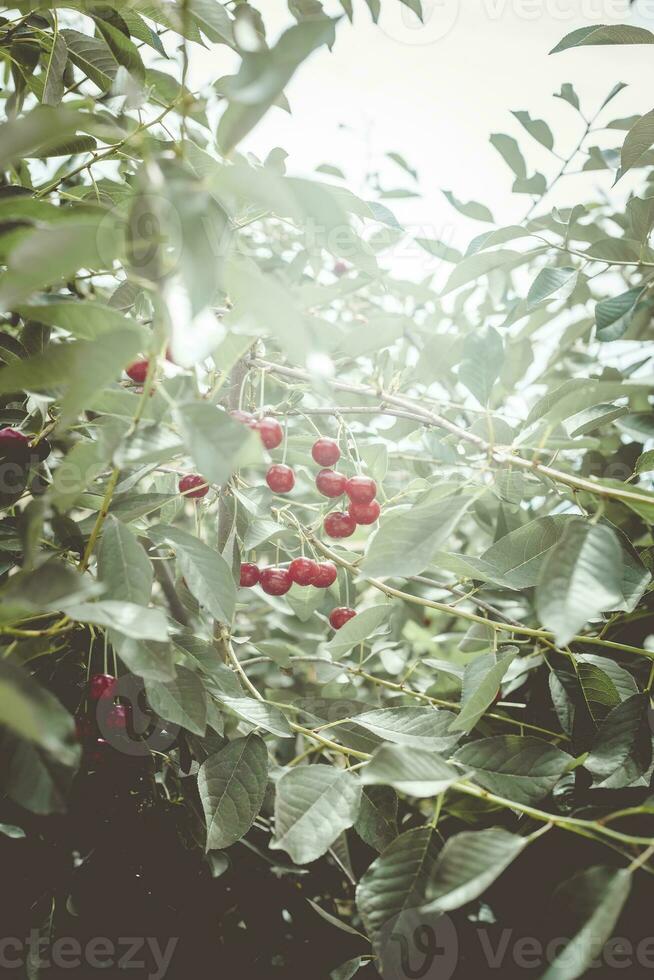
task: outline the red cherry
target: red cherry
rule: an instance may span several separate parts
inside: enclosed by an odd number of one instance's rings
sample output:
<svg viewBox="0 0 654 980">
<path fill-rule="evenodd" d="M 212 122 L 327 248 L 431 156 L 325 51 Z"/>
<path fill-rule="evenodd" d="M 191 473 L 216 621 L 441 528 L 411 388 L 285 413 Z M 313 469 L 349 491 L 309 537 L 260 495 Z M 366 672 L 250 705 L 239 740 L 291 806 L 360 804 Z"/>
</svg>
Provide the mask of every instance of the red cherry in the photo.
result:
<svg viewBox="0 0 654 980">
<path fill-rule="evenodd" d="M 96 738 L 94 741 L 88 758 L 90 763 L 96 765 L 100 765 L 107 761 L 111 755 L 112 751 L 111 747 L 107 741 L 103 738 Z"/>
<path fill-rule="evenodd" d="M 126 731 L 128 726 L 129 710 L 127 706 L 119 704 L 113 706 L 110 711 L 106 714 L 104 721 L 106 728 L 113 731 Z"/>
<path fill-rule="evenodd" d="M 375 499 L 370 502 L 365 504 L 352 502 L 349 505 L 348 512 L 358 525 L 371 525 L 380 517 L 381 508 L 379 504 Z"/>
<path fill-rule="evenodd" d="M 91 701 L 97 701 L 103 699 L 113 699 L 115 695 L 115 691 L 117 680 L 114 676 L 106 674 L 94 674 L 90 676 L 89 685 L 89 697 Z"/>
<path fill-rule="evenodd" d="M 7 449 L 26 446 L 29 442 L 29 436 L 17 430 L 10 427 L 5 427 L 0 429 L 0 450 L 7 448 Z"/>
<path fill-rule="evenodd" d="M 251 429 L 255 429 L 257 426 L 257 421 L 251 413 L 238 409 L 237 410 L 233 410 L 229 413 L 233 419 L 246 425 Z"/>
<path fill-rule="evenodd" d="M 190 474 L 181 478 L 178 485 L 179 492 L 187 497 L 194 498 L 202 498 L 206 496 L 209 491 L 209 487 L 205 478 L 197 474 Z"/>
<path fill-rule="evenodd" d="M 313 584 L 317 588 L 328 588 L 336 581 L 337 575 L 337 569 L 335 564 L 330 561 L 317 563 L 316 575 Z"/>
<path fill-rule="evenodd" d="M 292 560 L 289 567 L 289 573 L 293 582 L 301 586 L 309 586 L 314 584 L 318 568 L 317 562 L 304 557 L 299 557 Z"/>
<path fill-rule="evenodd" d="M 330 624 L 334 630 L 339 630 L 347 622 L 357 615 L 354 609 L 347 607 L 338 607 L 333 609 L 329 616 L 329 620 Z"/>
<path fill-rule="evenodd" d="M 271 568 L 266 568 L 261 571 L 260 581 L 263 591 L 270 595 L 280 596 L 286 594 L 293 584 L 289 570 L 284 568 Z"/>
<path fill-rule="evenodd" d="M 277 420 L 266 416 L 255 423 L 255 427 L 259 434 L 264 447 L 270 450 L 278 447 L 283 442 L 283 431 L 281 426 Z"/>
<path fill-rule="evenodd" d="M 349 270 L 349 266 L 346 262 L 342 260 L 338 260 L 334 265 L 333 270 L 334 275 L 339 278 L 346 274 Z"/>
<path fill-rule="evenodd" d="M 321 494 L 329 498 L 336 498 L 344 493 L 347 480 L 344 475 L 331 469 L 321 469 L 317 475 L 316 480 L 316 487 Z"/>
<path fill-rule="evenodd" d="M 312 456 L 315 462 L 324 467 L 332 466 L 340 459 L 341 453 L 337 442 L 328 438 L 320 438 L 314 444 L 312 448 Z"/>
<path fill-rule="evenodd" d="M 270 467 L 266 475 L 266 481 L 269 487 L 273 492 L 282 494 L 290 492 L 293 488 L 295 484 L 295 476 L 293 470 L 289 467 L 283 464 L 276 464 Z"/>
<path fill-rule="evenodd" d="M 329 536 L 335 538 L 343 538 L 351 536 L 356 529 L 356 522 L 347 512 L 332 512 L 325 517 L 324 524 L 325 533 Z"/>
<path fill-rule="evenodd" d="M 356 476 L 349 479 L 346 484 L 345 491 L 352 502 L 359 504 L 367 504 L 374 500 L 377 490 L 376 482 L 370 478 L 362 476 Z"/>
<path fill-rule="evenodd" d="M 149 365 L 149 360 L 137 360 L 127 367 L 125 372 L 131 380 L 139 384 L 143 384 L 145 381 L 147 376 Z"/>
<path fill-rule="evenodd" d="M 259 582 L 261 573 L 257 565 L 253 563 L 246 562 L 241 564 L 240 569 L 240 587 L 254 587 Z"/>
</svg>

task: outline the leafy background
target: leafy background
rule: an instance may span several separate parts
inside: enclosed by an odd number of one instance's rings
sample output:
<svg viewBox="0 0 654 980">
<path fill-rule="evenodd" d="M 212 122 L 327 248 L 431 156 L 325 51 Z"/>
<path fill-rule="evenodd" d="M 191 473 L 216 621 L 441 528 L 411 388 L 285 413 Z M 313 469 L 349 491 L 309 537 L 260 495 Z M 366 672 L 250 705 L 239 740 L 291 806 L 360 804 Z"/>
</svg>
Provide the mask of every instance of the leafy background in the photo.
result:
<svg viewBox="0 0 654 980">
<path fill-rule="evenodd" d="M 340 24 L 316 3 L 292 3 L 295 24 L 273 41 L 252 4 L 134 2 L 128 6 L 16 4 L 0 21 L 5 120 L 0 133 L 1 422 L 30 436 L 29 452 L 3 451 L 1 498 L 0 695 L 3 853 L 16 869 L 20 898 L 6 894 L 8 936 L 36 926 L 45 936 L 121 934 L 137 911 L 144 935 L 184 935 L 178 975 L 200 950 L 262 972 L 317 969 L 336 977 L 392 975 L 395 925 L 415 944 L 417 929 L 451 913 L 459 938 L 458 976 L 485 969 L 468 938 L 479 924 L 548 937 L 548 910 L 558 909 L 574 954 L 550 964 L 557 978 L 583 975 L 599 944 L 617 934 L 642 939 L 652 871 L 652 577 L 651 246 L 652 115 L 613 118 L 611 82 L 601 106 L 587 107 L 569 83 L 557 94 L 579 118 L 579 145 L 566 157 L 547 123 L 519 110 L 524 137 L 491 136 L 525 209 L 521 223 L 502 227 L 482 202 L 447 199 L 482 229 L 463 252 L 433 236 L 411 239 L 375 186 L 356 196 L 329 160 L 315 180 L 292 176 L 277 146 L 262 161 L 238 149 L 315 50 L 333 43 Z M 316 492 L 311 447 L 319 433 L 339 439 L 344 474 L 366 473 L 378 483 L 382 520 L 338 544 L 322 533 L 327 504 Z M 295 586 L 284 598 L 237 588 L 241 560 L 282 564 L 303 553 L 335 561 L 339 579 L 327 592 Z M 132 707 L 133 725 L 101 751 L 85 731 L 88 674 L 108 669 L 119 675 L 119 696 Z M 614 173 L 617 192 L 561 210 L 546 195 L 574 169 Z M 238 53 L 241 67 L 196 93 L 187 84 L 193 51 L 210 42 Z M 610 26 L 574 31 L 554 49 L 654 42 L 643 28 Z M 229 413 L 238 408 L 281 420 L 286 438 L 273 452 Z M 291 496 L 273 495 L 264 482 L 267 466 L 286 460 L 298 480 Z M 551 176 L 529 171 L 521 145 L 533 139 L 552 154 Z M 184 500 L 177 482 L 187 472 L 200 472 L 211 486 L 203 501 Z M 414 249 L 424 276 L 402 279 L 392 269 L 399 248 Z M 335 605 L 354 605 L 358 616 L 333 634 L 327 615 Z M 142 386 L 122 373 L 140 355 L 150 364 Z M 631 170 L 640 190 L 622 203 L 619 180 Z M 599 150 L 592 140 L 599 129 L 615 133 L 615 150 Z M 377 18 L 378 5 L 371 0 L 341 15 Z M 415 185 L 411 164 L 396 154 L 396 163 Z"/>
</svg>

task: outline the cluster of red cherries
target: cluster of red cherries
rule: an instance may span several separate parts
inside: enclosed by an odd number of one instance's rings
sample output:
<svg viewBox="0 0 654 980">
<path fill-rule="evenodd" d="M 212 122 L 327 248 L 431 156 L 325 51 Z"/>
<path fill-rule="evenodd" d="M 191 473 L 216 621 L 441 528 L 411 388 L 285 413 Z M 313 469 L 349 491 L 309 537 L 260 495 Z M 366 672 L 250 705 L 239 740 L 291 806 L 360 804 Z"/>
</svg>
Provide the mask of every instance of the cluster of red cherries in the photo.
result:
<svg viewBox="0 0 654 980">
<path fill-rule="evenodd" d="M 323 496 L 333 499 L 346 495 L 349 499 L 348 511 L 332 512 L 326 516 L 323 525 L 326 534 L 333 538 L 351 537 L 358 525 L 371 525 L 380 517 L 380 506 L 376 499 L 377 486 L 374 480 L 364 476 L 347 477 L 331 468 L 340 460 L 341 452 L 336 440 L 321 437 L 312 446 L 312 457 L 322 468 L 316 476 L 316 487 Z M 329 588 L 337 578 L 337 568 L 331 561 L 321 562 L 305 557 L 297 557 L 286 567 L 268 567 L 261 570 L 255 563 L 247 562 L 241 565 L 240 586 L 253 587 L 259 583 L 266 594 L 278 596 L 286 594 L 294 583 L 302 587 Z M 270 450 L 278 447 L 283 439 L 283 429 L 275 419 L 267 417 L 258 420 L 249 413 L 240 410 L 230 413 L 238 420 L 259 432 L 263 445 Z M 295 475 L 291 467 L 284 464 L 274 464 L 267 470 L 266 481 L 271 491 L 281 494 L 290 492 L 295 484 Z M 337 630 L 356 615 L 356 611 L 348 607 L 337 607 L 329 615 L 330 626 Z"/>
<path fill-rule="evenodd" d="M 101 736 L 97 725 L 98 709 L 102 708 L 102 731 L 120 736 L 128 733 L 129 709 L 125 704 L 115 704 L 117 679 L 113 675 L 96 673 L 91 675 L 88 682 L 88 709 L 86 714 L 77 716 L 75 722 L 78 739 L 89 746 L 92 761 L 98 761 L 110 748 L 109 743 Z"/>
</svg>

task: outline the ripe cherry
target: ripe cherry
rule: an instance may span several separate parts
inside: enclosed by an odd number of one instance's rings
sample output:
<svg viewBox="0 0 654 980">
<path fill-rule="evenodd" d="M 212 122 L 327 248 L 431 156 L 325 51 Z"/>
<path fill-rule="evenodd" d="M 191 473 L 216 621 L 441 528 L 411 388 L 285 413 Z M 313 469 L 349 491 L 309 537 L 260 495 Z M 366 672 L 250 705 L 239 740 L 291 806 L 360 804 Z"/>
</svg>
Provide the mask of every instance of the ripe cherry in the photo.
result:
<svg viewBox="0 0 654 980">
<path fill-rule="evenodd" d="M 318 563 L 309 558 L 299 557 L 292 560 L 289 567 L 289 573 L 293 582 L 301 586 L 309 586 L 315 583 L 316 576 L 318 569 Z"/>
<path fill-rule="evenodd" d="M 339 630 L 347 622 L 357 615 L 354 609 L 347 607 L 338 607 L 333 609 L 329 616 L 329 620 L 330 624 L 334 630 Z"/>
<path fill-rule="evenodd" d="M 187 497 L 194 498 L 202 498 L 206 496 L 209 491 L 209 487 L 205 478 L 197 474 L 190 474 L 181 478 L 178 485 L 179 492 Z"/>
<path fill-rule="evenodd" d="M 255 427 L 259 434 L 262 442 L 266 449 L 270 450 L 278 447 L 283 442 L 283 431 L 281 426 L 277 420 L 269 417 L 266 417 L 259 420 L 255 423 Z"/>
<path fill-rule="evenodd" d="M 335 564 L 330 561 L 317 563 L 317 568 L 315 578 L 313 584 L 315 588 L 328 588 L 336 581 L 337 575 L 337 569 Z"/>
<path fill-rule="evenodd" d="M 345 491 L 352 502 L 359 504 L 367 504 L 374 500 L 377 490 L 376 482 L 370 478 L 363 476 L 356 476 L 349 479 L 346 484 Z"/>
<path fill-rule="evenodd" d="M 234 420 L 242 423 L 254 430 L 257 426 L 257 421 L 251 413 L 238 409 L 237 410 L 233 410 L 229 413 Z"/>
<path fill-rule="evenodd" d="M 269 595 L 280 596 L 286 594 L 293 584 L 289 570 L 284 568 L 271 568 L 266 568 L 261 571 L 260 581 L 263 591 Z"/>
<path fill-rule="evenodd" d="M 379 503 L 374 499 L 369 503 L 359 503 L 351 502 L 348 508 L 348 512 L 358 525 L 371 525 L 379 518 L 381 510 Z"/>
<path fill-rule="evenodd" d="M 347 480 L 344 475 L 331 469 L 321 469 L 317 475 L 316 480 L 316 487 L 321 494 L 329 498 L 336 498 L 344 493 Z"/>
<path fill-rule="evenodd" d="M 333 270 L 334 275 L 339 278 L 346 274 L 349 270 L 349 266 L 346 262 L 342 260 L 338 260 L 334 265 Z"/>
<path fill-rule="evenodd" d="M 114 676 L 106 674 L 94 674 L 90 676 L 89 685 L 89 697 L 91 701 L 98 701 L 102 699 L 114 699 L 117 680 Z"/>
<path fill-rule="evenodd" d="M 341 453 L 337 442 L 328 438 L 320 438 L 314 444 L 312 448 L 312 456 L 315 462 L 324 467 L 332 466 L 340 459 Z"/>
<path fill-rule="evenodd" d="M 295 476 L 293 470 L 289 467 L 283 464 L 276 464 L 270 467 L 266 475 L 266 481 L 269 487 L 273 492 L 282 494 L 290 492 L 293 488 L 295 484 Z"/>
<path fill-rule="evenodd" d="M 127 706 L 119 704 L 113 706 L 104 718 L 104 724 L 107 729 L 113 731 L 126 731 L 128 726 L 129 710 Z"/>
<path fill-rule="evenodd" d="M 332 538 L 343 538 L 351 536 L 356 531 L 356 522 L 347 512 L 332 512 L 325 517 L 324 524 L 325 533 Z"/>
<path fill-rule="evenodd" d="M 143 384 L 145 381 L 147 376 L 149 365 L 149 361 L 144 359 L 135 361 L 127 367 L 125 372 L 132 381 L 139 384 Z"/>
<path fill-rule="evenodd" d="M 259 582 L 261 573 L 260 570 L 256 564 L 248 562 L 243 562 L 240 567 L 240 587 L 253 587 Z"/>
<path fill-rule="evenodd" d="M 0 452 L 9 451 L 16 449 L 27 449 L 29 441 L 29 437 L 23 433 L 11 427 L 5 427 L 0 429 Z"/>
</svg>

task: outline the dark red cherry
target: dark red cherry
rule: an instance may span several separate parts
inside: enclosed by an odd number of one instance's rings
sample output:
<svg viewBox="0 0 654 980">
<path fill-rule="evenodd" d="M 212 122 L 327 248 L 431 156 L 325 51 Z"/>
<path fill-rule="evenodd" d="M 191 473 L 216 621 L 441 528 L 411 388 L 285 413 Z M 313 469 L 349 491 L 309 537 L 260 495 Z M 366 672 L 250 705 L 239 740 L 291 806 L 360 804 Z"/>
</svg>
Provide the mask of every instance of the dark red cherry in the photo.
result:
<svg viewBox="0 0 654 980">
<path fill-rule="evenodd" d="M 325 533 L 332 538 L 345 538 L 350 536 L 356 531 L 356 522 L 347 512 L 332 512 L 325 517 L 324 524 Z"/>
<path fill-rule="evenodd" d="M 292 560 L 289 567 L 289 573 L 293 582 L 301 586 L 309 586 L 314 584 L 318 568 L 317 562 L 305 557 L 299 557 Z"/>
<path fill-rule="evenodd" d="M 348 512 L 358 525 L 372 525 L 379 517 L 381 512 L 381 508 L 379 504 L 375 499 L 368 503 L 359 503 L 351 502 L 348 508 Z"/>
<path fill-rule="evenodd" d="M 317 440 L 312 447 L 312 456 L 315 462 L 324 467 L 332 466 L 340 459 L 341 453 L 337 442 L 331 439 L 323 437 Z"/>
<path fill-rule="evenodd" d="M 187 497 L 194 498 L 202 498 L 206 496 L 209 491 L 209 487 L 205 478 L 197 474 L 190 474 L 181 478 L 178 485 L 180 493 Z"/>
<path fill-rule="evenodd" d="M 117 680 L 114 676 L 107 674 L 92 674 L 89 680 L 89 697 L 91 701 L 97 701 L 103 699 L 114 699 Z"/>
<path fill-rule="evenodd" d="M 366 504 L 371 502 L 375 497 L 377 490 L 376 482 L 370 478 L 363 476 L 356 476 L 351 478 L 346 482 L 345 491 L 352 502 L 359 504 Z"/>
<path fill-rule="evenodd" d="M 339 278 L 346 274 L 349 270 L 349 265 L 345 261 L 341 260 L 337 260 L 334 265 L 333 270 L 334 275 Z"/>
<path fill-rule="evenodd" d="M 330 561 L 317 563 L 317 568 L 315 578 L 313 584 L 315 588 L 328 588 L 336 581 L 337 575 L 337 569 L 335 564 Z"/>
<path fill-rule="evenodd" d="M 143 384 L 145 381 L 148 373 L 149 361 L 145 359 L 135 361 L 127 367 L 125 372 L 131 380 L 138 384 Z"/>
<path fill-rule="evenodd" d="M 266 481 L 269 487 L 273 492 L 283 494 L 290 492 L 293 488 L 295 484 L 295 476 L 293 470 L 289 467 L 283 464 L 276 464 L 270 467 L 266 475 Z"/>
<path fill-rule="evenodd" d="M 339 630 L 347 622 L 357 615 L 354 609 L 347 607 L 338 607 L 333 609 L 329 616 L 329 620 L 330 624 L 334 630 Z"/>
<path fill-rule="evenodd" d="M 321 469 L 317 475 L 316 480 L 316 487 L 321 494 L 329 498 L 336 498 L 344 493 L 347 480 L 344 475 L 331 469 Z"/>
<path fill-rule="evenodd" d="M 127 731 L 129 715 L 129 708 L 123 704 L 113 705 L 105 717 L 104 722 L 107 729 L 113 731 Z"/>
<path fill-rule="evenodd" d="M 263 591 L 270 595 L 279 596 L 286 594 L 293 584 L 289 570 L 284 568 L 271 568 L 262 569 L 260 580 Z"/>
<path fill-rule="evenodd" d="M 0 429 L 0 453 L 6 449 L 10 450 L 18 447 L 27 449 L 30 437 L 19 431 L 11 427 L 5 427 Z"/>
<path fill-rule="evenodd" d="M 84 743 L 91 738 L 93 733 L 93 726 L 90 719 L 82 716 L 75 718 L 75 727 L 77 740 Z"/>
<path fill-rule="evenodd" d="M 270 450 L 278 447 L 283 442 L 283 429 L 277 420 L 266 416 L 255 423 L 255 427 L 259 434 L 262 442 L 266 449 Z"/>
<path fill-rule="evenodd" d="M 261 573 L 260 570 L 256 564 L 248 562 L 243 562 L 240 567 L 240 587 L 253 587 L 259 582 Z"/>
</svg>

